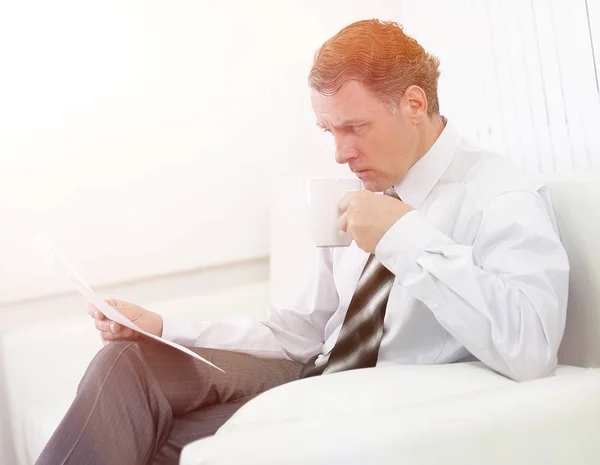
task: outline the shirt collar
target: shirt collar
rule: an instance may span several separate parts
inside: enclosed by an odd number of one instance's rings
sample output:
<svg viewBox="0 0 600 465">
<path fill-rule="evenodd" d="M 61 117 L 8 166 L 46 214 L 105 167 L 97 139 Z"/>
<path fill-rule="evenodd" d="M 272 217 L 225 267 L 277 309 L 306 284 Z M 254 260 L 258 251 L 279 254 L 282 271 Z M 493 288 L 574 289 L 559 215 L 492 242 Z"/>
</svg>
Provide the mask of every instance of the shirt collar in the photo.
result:
<svg viewBox="0 0 600 465">
<path fill-rule="evenodd" d="M 460 135 L 447 121 L 441 134 L 430 148 L 409 170 L 402 180 L 393 187 L 401 200 L 416 209 L 420 207 L 449 165 L 454 155 L 455 151 L 460 144 L 462 139 Z"/>
</svg>

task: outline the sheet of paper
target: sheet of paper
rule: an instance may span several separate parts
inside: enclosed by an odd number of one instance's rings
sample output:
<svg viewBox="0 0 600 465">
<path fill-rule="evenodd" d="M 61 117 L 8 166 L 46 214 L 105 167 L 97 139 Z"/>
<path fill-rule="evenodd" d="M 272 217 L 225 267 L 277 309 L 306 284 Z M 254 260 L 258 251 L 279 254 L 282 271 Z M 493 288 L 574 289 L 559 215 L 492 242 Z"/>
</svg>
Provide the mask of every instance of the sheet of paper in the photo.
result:
<svg viewBox="0 0 600 465">
<path fill-rule="evenodd" d="M 77 272 L 66 260 L 58 249 L 49 238 L 40 235 L 35 237 L 34 242 L 39 251 L 41 252 L 50 268 L 61 276 L 68 280 L 75 289 L 80 293 L 103 314 L 109 319 L 134 330 L 144 335 L 173 347 L 223 372 L 223 370 L 204 358 L 185 347 L 150 333 L 139 327 L 109 305 L 92 290 Z"/>
</svg>

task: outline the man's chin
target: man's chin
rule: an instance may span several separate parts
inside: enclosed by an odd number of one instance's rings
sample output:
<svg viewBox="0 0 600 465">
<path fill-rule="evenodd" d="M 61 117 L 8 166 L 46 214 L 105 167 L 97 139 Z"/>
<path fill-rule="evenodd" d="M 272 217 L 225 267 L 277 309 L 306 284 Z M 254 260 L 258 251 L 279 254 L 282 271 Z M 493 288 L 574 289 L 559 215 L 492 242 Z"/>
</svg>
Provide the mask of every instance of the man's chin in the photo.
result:
<svg viewBox="0 0 600 465">
<path fill-rule="evenodd" d="M 388 188 L 390 186 L 383 186 L 383 183 L 375 181 L 376 180 L 363 180 L 362 182 L 365 189 L 374 192 L 382 192 Z"/>
</svg>

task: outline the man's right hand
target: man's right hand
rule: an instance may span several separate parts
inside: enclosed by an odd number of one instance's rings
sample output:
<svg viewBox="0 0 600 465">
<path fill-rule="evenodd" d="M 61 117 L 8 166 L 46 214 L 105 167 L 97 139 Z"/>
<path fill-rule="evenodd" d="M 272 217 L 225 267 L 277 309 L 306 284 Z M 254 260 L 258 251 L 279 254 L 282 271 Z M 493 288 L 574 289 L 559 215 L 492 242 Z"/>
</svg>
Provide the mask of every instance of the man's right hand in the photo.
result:
<svg viewBox="0 0 600 465">
<path fill-rule="evenodd" d="M 131 303 L 119 300 L 112 299 L 106 301 L 109 305 L 118 311 L 135 324 L 146 331 L 157 336 L 162 336 L 162 318 L 160 315 L 145 309 L 142 307 Z M 88 313 L 95 321 L 96 328 L 100 331 L 101 339 L 105 345 L 113 341 L 122 340 L 135 340 L 142 335 L 136 331 L 126 327 L 107 318 L 93 305 L 89 305 L 88 309 Z"/>
</svg>

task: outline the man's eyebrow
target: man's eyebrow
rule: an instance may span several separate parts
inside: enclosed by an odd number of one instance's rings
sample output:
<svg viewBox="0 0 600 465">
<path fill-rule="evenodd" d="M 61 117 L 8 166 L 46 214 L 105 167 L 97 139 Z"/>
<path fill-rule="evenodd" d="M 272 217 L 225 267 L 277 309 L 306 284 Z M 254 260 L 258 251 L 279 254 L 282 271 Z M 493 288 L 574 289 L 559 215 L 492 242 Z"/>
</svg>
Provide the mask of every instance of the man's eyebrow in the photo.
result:
<svg viewBox="0 0 600 465">
<path fill-rule="evenodd" d="M 346 128 L 352 126 L 366 124 L 366 121 L 359 119 L 348 119 L 350 120 L 345 120 L 335 124 L 331 123 L 326 126 L 322 125 L 319 121 L 316 122 L 317 126 L 323 129 L 327 128 L 327 127 L 331 126 L 335 128 Z"/>
</svg>

